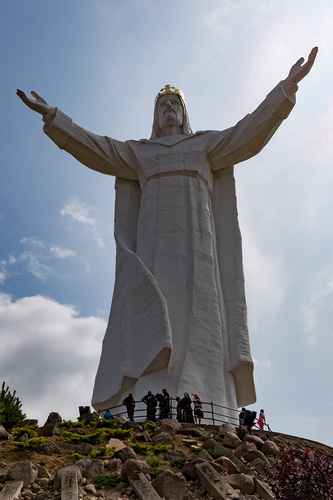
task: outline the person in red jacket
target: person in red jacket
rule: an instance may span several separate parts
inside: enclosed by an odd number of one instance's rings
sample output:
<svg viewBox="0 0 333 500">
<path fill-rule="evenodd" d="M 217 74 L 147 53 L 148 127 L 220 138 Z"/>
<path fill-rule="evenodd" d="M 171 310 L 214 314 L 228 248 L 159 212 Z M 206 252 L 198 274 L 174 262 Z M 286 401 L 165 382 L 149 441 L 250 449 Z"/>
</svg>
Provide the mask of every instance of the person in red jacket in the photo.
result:
<svg viewBox="0 0 333 500">
<path fill-rule="evenodd" d="M 257 424 L 260 430 L 264 430 L 264 426 L 266 425 L 266 419 L 264 411 L 264 409 L 261 409 L 259 415 L 258 419 L 257 420 Z"/>
</svg>

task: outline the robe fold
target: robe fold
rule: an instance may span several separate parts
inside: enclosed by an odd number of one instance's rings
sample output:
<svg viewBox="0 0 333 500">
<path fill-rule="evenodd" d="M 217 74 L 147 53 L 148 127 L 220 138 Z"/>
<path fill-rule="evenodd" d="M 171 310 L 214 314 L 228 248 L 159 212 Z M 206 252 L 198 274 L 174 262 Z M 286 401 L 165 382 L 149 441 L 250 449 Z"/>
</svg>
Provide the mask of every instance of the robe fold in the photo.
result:
<svg viewBox="0 0 333 500">
<path fill-rule="evenodd" d="M 206 131 L 193 134 L 123 142 L 94 134 L 80 127 L 58 109 L 50 120 L 46 116 L 44 131 L 55 143 L 90 168 L 116 177 L 115 235 L 117 252 L 115 284 L 110 316 L 94 387 L 93 406 L 99 411 L 120 403 L 128 391 L 133 392 L 138 399 L 147 390 L 159 391 L 164 387 L 174 396 L 187 392 L 200 394 L 201 399 L 235 407 L 254 403 L 256 399 L 248 332 L 242 261 L 241 237 L 238 222 L 234 175 L 234 165 L 258 153 L 292 110 L 295 102 L 284 93 L 283 86 L 279 83 L 253 113 L 247 115 L 233 127 L 222 131 Z"/>
</svg>

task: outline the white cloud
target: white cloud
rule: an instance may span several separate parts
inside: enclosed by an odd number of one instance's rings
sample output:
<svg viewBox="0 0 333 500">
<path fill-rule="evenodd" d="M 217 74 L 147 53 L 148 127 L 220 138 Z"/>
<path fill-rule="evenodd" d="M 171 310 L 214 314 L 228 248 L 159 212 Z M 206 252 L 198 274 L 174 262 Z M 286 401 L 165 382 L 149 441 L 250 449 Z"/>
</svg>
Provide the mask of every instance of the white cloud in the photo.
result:
<svg viewBox="0 0 333 500">
<path fill-rule="evenodd" d="M 97 225 L 95 217 L 93 215 L 94 209 L 88 206 L 84 203 L 77 199 L 73 199 L 66 204 L 60 211 L 61 216 L 69 216 L 75 221 L 81 224 L 87 225 L 90 229 L 96 242 L 99 247 L 104 248 L 105 244 L 103 239 L 99 233 L 97 229 Z"/>
<path fill-rule="evenodd" d="M 77 252 L 71 249 L 65 248 L 58 246 L 51 246 L 50 249 L 50 253 L 54 255 L 54 256 L 58 258 L 63 259 L 70 257 L 76 256 L 77 254 Z"/>
<path fill-rule="evenodd" d="M 103 319 L 92 316 L 83 318 L 71 305 L 63 305 L 49 298 L 36 295 L 15 300 L 8 295 L 0 294 L 0 326 L 2 347 L 0 354 L 1 377 L 12 387 L 16 389 L 19 396 L 23 401 L 23 409 L 30 416 L 43 420 L 50 411 L 58 411 L 66 418 L 77 416 L 77 407 L 81 404 L 89 404 L 106 324 Z"/>
<path fill-rule="evenodd" d="M 60 212 L 62 216 L 68 215 L 73 218 L 77 222 L 93 226 L 95 226 L 96 222 L 94 218 L 91 213 L 92 212 L 92 208 L 88 206 L 76 199 L 74 199 L 66 204 L 61 210 Z"/>
</svg>

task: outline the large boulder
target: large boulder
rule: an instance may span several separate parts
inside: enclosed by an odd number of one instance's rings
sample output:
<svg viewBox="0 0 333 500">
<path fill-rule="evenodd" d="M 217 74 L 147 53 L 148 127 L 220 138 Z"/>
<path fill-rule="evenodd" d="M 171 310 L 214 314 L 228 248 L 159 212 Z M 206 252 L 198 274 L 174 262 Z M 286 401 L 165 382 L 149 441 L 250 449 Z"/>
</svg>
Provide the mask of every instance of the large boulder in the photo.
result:
<svg viewBox="0 0 333 500">
<path fill-rule="evenodd" d="M 265 455 L 270 456 L 275 456 L 273 457 L 279 456 L 280 452 L 280 449 L 276 443 L 270 440 L 266 440 L 263 445 L 262 447 L 262 451 Z"/>
<path fill-rule="evenodd" d="M 134 479 L 138 477 L 140 473 L 142 473 L 147 476 L 151 475 L 150 474 L 150 468 L 148 464 L 143 460 L 133 459 L 129 459 L 123 464 L 121 472 L 121 475 L 124 480 Z"/>
<path fill-rule="evenodd" d="M 239 466 L 235 463 L 239 459 L 231 459 L 227 457 L 223 456 L 217 459 L 216 459 L 214 463 L 219 465 L 221 466 L 224 473 L 231 474 L 239 474 L 240 470 Z"/>
<path fill-rule="evenodd" d="M 200 463 L 205 462 L 205 460 L 199 457 L 195 457 L 185 463 L 182 469 L 182 474 L 189 480 L 195 480 L 197 477 L 197 471 L 195 467 L 196 464 Z"/>
<path fill-rule="evenodd" d="M 104 473 L 104 464 L 103 460 L 97 459 L 84 458 L 76 462 L 76 464 L 80 469 L 83 476 L 89 479 L 94 479 L 96 476 L 101 475 Z"/>
<path fill-rule="evenodd" d="M 10 470 L 9 475 L 10 479 L 19 481 L 23 481 L 24 486 L 28 486 L 36 480 L 38 473 L 37 469 L 30 460 L 29 461 L 16 463 L 12 469 Z"/>
<path fill-rule="evenodd" d="M 48 417 L 44 425 L 41 429 L 41 432 L 42 436 L 52 436 L 59 433 L 59 425 L 62 421 L 62 417 L 56 412 L 51 412 Z"/>
<path fill-rule="evenodd" d="M 247 434 L 245 437 L 245 441 L 251 442 L 255 444 L 258 449 L 261 449 L 264 444 L 264 440 L 258 436 L 250 434 Z"/>
<path fill-rule="evenodd" d="M 161 421 L 160 427 L 162 431 L 168 432 L 172 432 L 176 433 L 180 431 L 182 428 L 182 426 L 178 421 L 170 419 L 165 419 Z"/>
<path fill-rule="evenodd" d="M 255 478 L 255 492 L 257 496 L 259 496 L 260 499 L 265 500 L 275 500 L 275 496 L 268 485 L 265 482 Z M 318 499 L 319 500 L 319 496 Z"/>
<path fill-rule="evenodd" d="M 169 443 L 173 442 L 173 438 L 171 434 L 168 432 L 161 432 L 157 434 L 156 434 L 151 438 L 153 443 Z"/>
<path fill-rule="evenodd" d="M 225 477 L 229 484 L 235 489 L 237 489 L 241 491 L 241 493 L 246 494 L 253 494 L 255 491 L 255 483 L 254 479 L 251 475 L 240 473 L 242 474 L 233 474 L 226 476 Z"/>
<path fill-rule="evenodd" d="M 229 431 L 225 433 L 223 439 L 223 445 L 230 448 L 237 448 L 242 442 L 240 438 L 233 432 L 229 432 Z"/>
<path fill-rule="evenodd" d="M 160 495 L 160 496 L 166 500 L 183 500 L 186 494 L 187 487 L 186 486 L 186 481 L 184 477 L 181 473 L 176 473 L 172 471 L 167 469 L 160 474 L 157 479 L 152 482 L 153 486 Z"/>
</svg>

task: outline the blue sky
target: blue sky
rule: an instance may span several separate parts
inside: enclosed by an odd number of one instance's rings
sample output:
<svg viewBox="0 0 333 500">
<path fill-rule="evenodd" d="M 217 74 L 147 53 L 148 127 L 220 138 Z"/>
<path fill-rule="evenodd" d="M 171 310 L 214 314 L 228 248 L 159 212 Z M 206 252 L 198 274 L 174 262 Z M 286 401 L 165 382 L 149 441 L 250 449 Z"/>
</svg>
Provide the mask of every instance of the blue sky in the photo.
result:
<svg viewBox="0 0 333 500">
<path fill-rule="evenodd" d="M 15 96 L 15 89 L 35 90 L 87 129 L 119 139 L 142 138 L 150 134 L 155 93 L 167 82 L 182 88 L 188 101 L 193 130 L 224 129 L 255 108 L 276 83 L 286 76 L 292 63 L 319 44 L 320 54 L 311 74 L 301 83 L 294 111 L 262 153 L 237 168 L 238 209 L 243 238 L 250 335 L 253 354 L 256 361 L 257 407 L 264 407 L 273 428 L 333 444 L 329 429 L 333 407 L 331 380 L 333 306 L 332 209 L 332 184 L 333 178 L 331 140 L 333 113 L 331 53 L 333 49 L 333 5 L 326 1 L 287 1 L 209 0 L 155 1 L 72 0 L 19 2 L 3 1 L 0 25 L 3 67 L 1 86 L 2 106 L 0 210 L 1 243 L 0 250 L 0 377 L 18 390 L 28 414 L 43 419 L 50 410 L 58 411 L 66 417 L 75 416 L 78 404 L 89 403 L 113 290 L 115 255 L 113 236 L 114 179 L 88 170 L 58 148 L 43 134 L 40 117 L 27 109 Z"/>
</svg>

